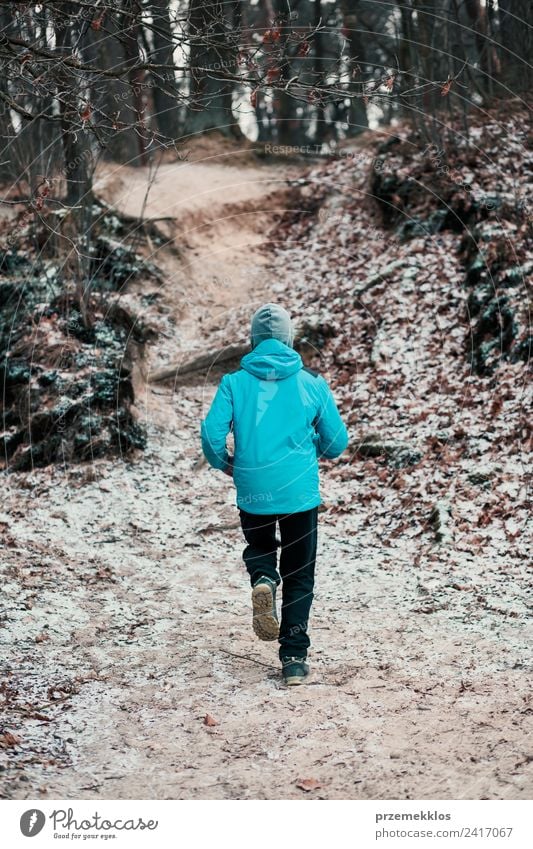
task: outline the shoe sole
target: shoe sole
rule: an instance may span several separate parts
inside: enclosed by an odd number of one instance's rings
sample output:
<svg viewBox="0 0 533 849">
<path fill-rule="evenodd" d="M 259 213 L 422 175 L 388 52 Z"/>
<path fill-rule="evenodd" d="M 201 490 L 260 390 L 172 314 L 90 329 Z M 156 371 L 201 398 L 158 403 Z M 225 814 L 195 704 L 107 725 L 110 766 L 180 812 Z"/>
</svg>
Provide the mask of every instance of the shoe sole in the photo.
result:
<svg viewBox="0 0 533 849">
<path fill-rule="evenodd" d="M 292 686 L 301 685 L 305 683 L 308 676 L 293 676 L 284 678 L 284 683 L 288 686 Z"/>
<path fill-rule="evenodd" d="M 263 583 L 252 589 L 253 625 L 254 632 L 259 639 L 263 641 L 272 641 L 278 639 L 279 633 L 279 624 L 273 613 L 273 595 L 269 587 Z"/>
</svg>

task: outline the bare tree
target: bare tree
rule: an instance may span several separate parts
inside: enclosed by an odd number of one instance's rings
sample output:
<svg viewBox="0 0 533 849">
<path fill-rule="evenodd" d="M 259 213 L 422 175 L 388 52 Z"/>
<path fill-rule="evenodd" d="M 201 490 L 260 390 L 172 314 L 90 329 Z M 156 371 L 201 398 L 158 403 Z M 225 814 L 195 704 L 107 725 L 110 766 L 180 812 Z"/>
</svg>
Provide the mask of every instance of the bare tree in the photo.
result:
<svg viewBox="0 0 533 849">
<path fill-rule="evenodd" d="M 186 124 L 186 131 L 191 134 L 216 129 L 227 135 L 239 135 L 239 130 L 232 111 L 232 100 L 238 48 L 238 38 L 232 30 L 232 6 L 220 0 L 190 0 L 188 22 L 189 68 L 190 90 L 191 99 Z"/>
<path fill-rule="evenodd" d="M 175 72 L 172 67 L 174 62 L 175 38 L 173 28 L 173 23 L 170 7 L 170 0 L 151 0 L 149 5 L 152 16 L 152 24 L 150 28 L 145 27 L 143 31 L 146 42 L 151 39 L 152 45 L 148 45 L 148 53 L 154 65 L 160 67 L 150 71 L 155 115 L 160 135 L 170 138 L 177 138 L 180 133 L 182 123 L 179 107 L 179 95 Z"/>
<path fill-rule="evenodd" d="M 533 53 L 533 7 L 529 0 L 499 0 L 498 7 L 499 15 L 501 76 L 504 81 L 514 90 L 522 92 L 530 90 L 533 80 L 533 74 L 531 60 Z"/>
<path fill-rule="evenodd" d="M 348 135 L 356 135 L 368 126 L 368 121 L 363 89 L 363 70 L 365 63 L 365 45 L 361 30 L 361 25 L 358 14 L 360 5 L 359 0 L 341 0 L 341 7 L 343 18 L 343 34 L 347 42 L 349 53 L 349 75 L 348 92 L 350 104 L 348 114 Z"/>
</svg>

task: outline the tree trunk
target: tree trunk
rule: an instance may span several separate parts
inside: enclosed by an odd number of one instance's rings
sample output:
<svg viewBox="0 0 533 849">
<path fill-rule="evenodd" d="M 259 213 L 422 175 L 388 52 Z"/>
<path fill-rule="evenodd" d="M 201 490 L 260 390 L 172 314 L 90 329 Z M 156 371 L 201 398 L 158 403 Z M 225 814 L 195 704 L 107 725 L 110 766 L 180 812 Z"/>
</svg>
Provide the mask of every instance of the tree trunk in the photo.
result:
<svg viewBox="0 0 533 849">
<path fill-rule="evenodd" d="M 486 7 L 481 4 L 480 0 L 465 0 L 465 6 L 469 21 L 475 34 L 475 43 L 477 51 L 479 67 L 483 73 L 477 75 L 477 84 L 485 95 L 491 96 L 493 92 L 493 74 L 498 71 L 499 63 L 497 53 L 489 35 L 489 20 Z"/>
<path fill-rule="evenodd" d="M 277 140 L 281 145 L 290 146 L 298 143 L 299 120 L 294 116 L 294 101 L 284 88 L 275 90 L 273 101 Z M 290 61 L 288 57 L 288 42 L 289 28 L 287 19 L 288 7 L 287 0 L 274 0 L 273 10 L 280 34 L 277 49 L 279 57 L 279 74 L 277 82 L 281 85 L 290 79 Z"/>
<path fill-rule="evenodd" d="M 233 74 L 235 70 L 235 50 L 229 40 L 227 27 L 231 23 L 225 10 L 229 7 L 221 0 L 210 2 L 206 0 L 190 0 L 189 13 L 190 69 L 190 89 L 191 101 L 186 121 L 186 132 L 193 134 L 215 129 L 226 135 L 240 136 L 241 134 L 232 112 L 233 82 L 224 80 L 224 74 Z"/>
<path fill-rule="evenodd" d="M 160 134 L 169 139 L 176 139 L 180 134 L 180 117 L 178 105 L 178 92 L 174 70 L 158 70 L 151 72 L 153 87 L 153 97 L 157 126 Z M 152 34 L 154 47 L 151 58 L 155 65 L 174 65 L 173 49 L 173 34 L 169 6 L 170 0 L 153 0 L 150 4 L 153 18 Z"/>
<path fill-rule="evenodd" d="M 358 0 L 341 0 L 341 9 L 343 17 L 344 34 L 348 44 L 350 59 L 350 73 L 351 77 L 348 87 L 350 102 L 348 117 L 348 136 L 354 136 L 364 131 L 368 126 L 368 121 L 366 107 L 362 94 L 362 86 L 354 82 L 354 77 L 358 77 L 362 83 L 365 58 L 364 42 L 360 32 L 360 26 L 357 15 Z"/>
<path fill-rule="evenodd" d="M 16 133 L 11 118 L 11 113 L 3 101 L 0 107 L 0 142 L 1 146 L 0 163 L 0 178 L 2 182 L 16 180 L 17 176 L 16 169 L 12 161 L 16 142 Z M 12 10 L 7 8 L 4 3 L 0 9 L 0 31 L 4 33 L 8 32 L 12 26 L 13 18 Z M 8 82 L 6 77 L 3 73 L 0 77 L 0 91 L 7 96 L 9 96 Z"/>
<path fill-rule="evenodd" d="M 133 128 L 136 118 L 130 82 L 122 78 L 104 77 L 96 77 L 91 80 L 91 100 L 99 128 L 99 138 L 108 158 L 127 164 L 136 162 L 139 151 L 138 142 Z M 122 38 L 116 14 L 108 14 L 105 18 L 105 31 L 95 31 L 90 28 L 87 34 L 88 43 L 85 50 L 88 61 L 99 67 L 112 69 L 122 67 L 125 63 L 124 48 L 118 37 Z"/>
<path fill-rule="evenodd" d="M 126 64 L 129 68 L 128 77 L 135 116 L 135 129 L 138 147 L 138 161 L 143 165 L 148 164 L 147 145 L 147 132 L 145 116 L 146 110 L 146 105 L 144 101 L 144 71 L 136 67 L 139 61 L 139 46 L 138 42 L 140 7 L 137 0 L 124 0 L 124 12 L 121 26 Z"/>
<path fill-rule="evenodd" d="M 533 52 L 533 7 L 530 0 L 499 0 L 499 5 L 501 72 L 502 80 L 514 91 L 528 91 L 533 83 L 533 74 L 530 63 Z"/>
<path fill-rule="evenodd" d="M 89 206 L 92 202 L 92 180 L 89 166 L 91 157 L 90 144 L 82 116 L 85 107 L 80 96 L 80 77 L 63 64 L 60 76 L 62 85 L 59 100 L 59 108 L 61 119 L 61 129 L 64 159 L 64 168 L 66 187 L 66 203 L 75 208 L 75 219 L 81 221 L 81 212 L 85 203 Z M 64 26 L 56 28 L 56 42 L 61 56 L 72 49 L 74 34 L 71 27 Z"/>
<path fill-rule="evenodd" d="M 433 83 L 439 75 L 439 57 L 436 47 L 436 0 L 415 0 L 414 6 L 417 13 L 417 36 L 421 82 L 424 87 L 424 91 L 422 100 L 426 121 L 432 123 L 434 114 L 438 110 L 440 93 Z"/>
<path fill-rule="evenodd" d="M 58 72 L 59 86 L 59 106 L 64 159 L 64 171 L 66 186 L 66 204 L 71 207 L 70 214 L 62 221 L 62 230 L 67 236 L 69 244 L 68 260 L 75 268 L 78 304 L 84 323 L 88 326 L 87 307 L 90 290 L 90 245 L 92 225 L 92 160 L 90 140 L 84 124 L 90 119 L 90 104 L 84 103 L 81 95 L 88 83 L 71 68 L 62 63 Z M 83 36 L 74 23 L 68 25 L 56 26 L 56 42 L 60 56 L 71 52 L 74 44 L 83 49 Z"/>
<path fill-rule="evenodd" d="M 319 85 L 323 82 L 324 72 L 324 46 L 322 33 L 318 29 L 322 24 L 322 4 L 321 0 L 314 0 L 314 26 L 315 30 L 314 39 L 314 60 L 313 67 L 315 84 Z M 325 137 L 326 125 L 326 117 L 324 104 L 322 99 L 318 99 L 316 103 L 315 118 L 316 122 L 315 137 L 315 141 L 317 145 L 321 145 Z"/>
</svg>

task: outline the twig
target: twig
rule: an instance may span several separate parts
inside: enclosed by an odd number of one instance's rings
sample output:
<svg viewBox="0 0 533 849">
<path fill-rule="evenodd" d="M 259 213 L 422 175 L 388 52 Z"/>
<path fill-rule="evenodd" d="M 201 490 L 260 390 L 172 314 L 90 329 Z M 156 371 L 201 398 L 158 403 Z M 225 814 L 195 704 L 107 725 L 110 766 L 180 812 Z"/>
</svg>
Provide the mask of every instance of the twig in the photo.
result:
<svg viewBox="0 0 533 849">
<path fill-rule="evenodd" d="M 245 656 L 231 652 L 222 648 L 219 648 L 219 652 L 220 651 L 230 656 L 260 665 L 270 669 L 277 669 L 273 665 L 264 663 L 264 662 L 256 660 L 257 659 L 251 657 Z"/>
<path fill-rule="evenodd" d="M 387 266 L 375 274 L 370 277 L 364 285 L 355 291 L 354 295 L 357 299 L 359 297 L 373 287 L 383 282 L 393 274 L 397 270 L 405 265 L 405 259 L 400 259 L 392 262 Z"/>
</svg>

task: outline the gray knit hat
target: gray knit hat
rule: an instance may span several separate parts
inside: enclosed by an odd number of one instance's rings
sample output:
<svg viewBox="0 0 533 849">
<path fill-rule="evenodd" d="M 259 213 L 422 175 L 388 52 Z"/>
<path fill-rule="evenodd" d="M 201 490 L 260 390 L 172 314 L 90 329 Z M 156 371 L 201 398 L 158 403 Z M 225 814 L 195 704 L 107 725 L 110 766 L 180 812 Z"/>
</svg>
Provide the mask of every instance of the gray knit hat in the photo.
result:
<svg viewBox="0 0 533 849">
<path fill-rule="evenodd" d="M 253 349 L 264 340 L 271 339 L 275 339 L 292 348 L 294 340 L 294 330 L 290 315 L 284 308 L 276 304 L 268 303 L 259 308 L 252 317 L 251 328 L 251 344 Z"/>
</svg>

